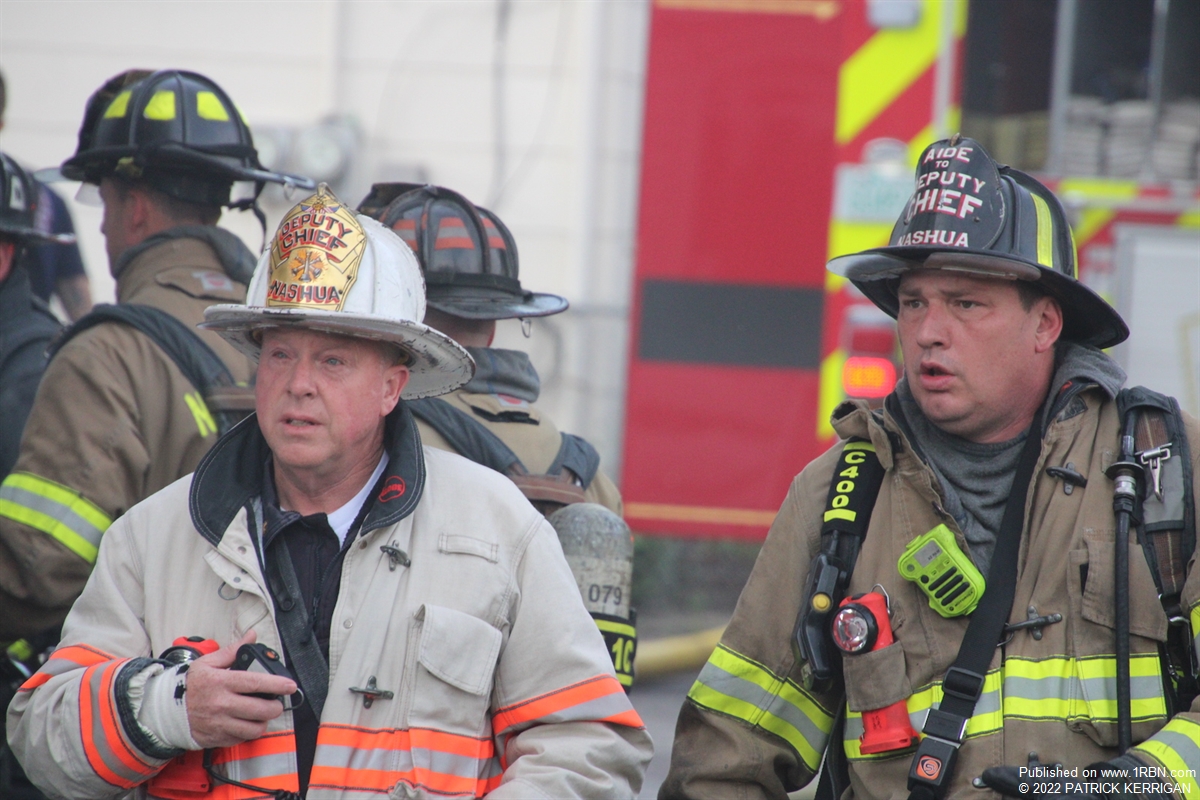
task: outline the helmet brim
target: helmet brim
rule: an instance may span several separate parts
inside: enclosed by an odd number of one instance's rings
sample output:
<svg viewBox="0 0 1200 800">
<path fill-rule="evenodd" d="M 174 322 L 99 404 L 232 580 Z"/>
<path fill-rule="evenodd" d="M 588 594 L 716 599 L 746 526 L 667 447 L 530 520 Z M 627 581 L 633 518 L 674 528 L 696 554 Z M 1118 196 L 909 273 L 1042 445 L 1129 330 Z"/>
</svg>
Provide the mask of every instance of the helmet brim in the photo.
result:
<svg viewBox="0 0 1200 800">
<path fill-rule="evenodd" d="M 435 286 L 427 286 L 426 304 L 444 313 L 467 319 L 495 320 L 551 316 L 569 309 L 569 302 L 563 297 L 547 293 L 524 292 L 517 297 L 512 294 L 462 288 L 441 291 Z"/>
<path fill-rule="evenodd" d="M 991 250 L 910 246 L 889 246 L 838 257 L 827 262 L 829 271 L 847 278 L 882 310 L 895 318 L 899 308 L 898 294 L 899 280 L 903 274 L 920 269 L 943 269 L 980 277 L 1027 281 L 1034 284 L 1059 301 L 1064 316 L 1063 339 L 1101 348 L 1113 347 L 1129 337 L 1129 329 L 1116 310 L 1088 286 L 1065 275 L 1023 258 L 999 254 Z"/>
<path fill-rule="evenodd" d="M 474 361 L 464 348 L 440 332 L 421 323 L 366 314 L 290 308 L 267 308 L 229 304 L 213 305 L 205 310 L 205 322 L 198 327 L 215 331 L 238 350 L 257 360 L 261 351 L 260 338 L 254 334 L 270 328 L 298 328 L 389 343 L 400 347 L 411 356 L 410 368 L 411 376 L 401 395 L 403 399 L 416 399 L 446 394 L 468 382 L 475 373 Z"/>
</svg>

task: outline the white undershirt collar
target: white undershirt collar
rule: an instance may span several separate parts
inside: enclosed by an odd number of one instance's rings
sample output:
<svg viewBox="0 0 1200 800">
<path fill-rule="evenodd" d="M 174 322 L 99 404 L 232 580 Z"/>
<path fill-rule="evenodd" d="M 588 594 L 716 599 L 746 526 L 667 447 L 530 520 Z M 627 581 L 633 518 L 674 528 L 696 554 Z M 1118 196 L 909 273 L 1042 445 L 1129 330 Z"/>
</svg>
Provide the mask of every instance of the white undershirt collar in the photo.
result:
<svg viewBox="0 0 1200 800">
<path fill-rule="evenodd" d="M 343 506 L 327 514 L 327 522 L 338 537 L 340 545 L 344 545 L 346 537 L 366 499 L 384 471 L 389 461 L 389 454 L 385 451 L 371 476 L 356 495 Z"/>
</svg>

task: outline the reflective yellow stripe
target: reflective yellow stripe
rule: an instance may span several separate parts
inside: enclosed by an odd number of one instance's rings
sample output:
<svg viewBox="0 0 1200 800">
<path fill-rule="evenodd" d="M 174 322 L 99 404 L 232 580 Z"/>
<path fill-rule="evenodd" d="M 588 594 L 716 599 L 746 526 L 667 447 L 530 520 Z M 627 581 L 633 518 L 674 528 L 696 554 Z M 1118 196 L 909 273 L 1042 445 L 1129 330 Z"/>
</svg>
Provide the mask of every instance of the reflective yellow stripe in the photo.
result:
<svg viewBox="0 0 1200 800">
<path fill-rule="evenodd" d="M 1194 647 L 1197 656 L 1197 660 L 1200 661 L 1200 602 L 1190 610 L 1190 623 Z"/>
<path fill-rule="evenodd" d="M 1039 264 L 1054 269 L 1053 237 L 1054 238 L 1053 224 L 1049 208 L 1045 200 L 1037 195 L 1030 193 L 1036 209 L 1037 231 L 1037 259 Z"/>
<path fill-rule="evenodd" d="M 833 723 L 833 716 L 796 684 L 776 676 L 763 666 L 719 644 L 687 696 L 698 705 L 737 718 L 776 735 L 788 742 L 800 756 L 808 768 L 815 772 L 819 766 Z"/>
<path fill-rule="evenodd" d="M 1167 711 L 1162 682 L 1160 660 L 1157 653 L 1132 654 L 1130 662 L 1131 692 L 1131 713 L 1134 721 L 1166 717 Z M 1093 720 L 1115 722 L 1118 716 L 1116 694 L 1116 656 L 1100 656 L 1078 660 L 1080 678 L 1084 684 L 1083 692 L 1088 704 L 1087 712 Z"/>
<path fill-rule="evenodd" d="M 614 621 L 594 618 L 594 622 L 599 630 L 626 636 L 631 637 L 636 637 L 636 630 L 634 626 L 626 623 L 619 623 Z"/>
<path fill-rule="evenodd" d="M 15 661 L 24 662 L 32 658 L 35 654 L 33 647 L 27 640 L 22 639 L 11 643 L 7 648 L 6 652 L 9 658 Z"/>
<path fill-rule="evenodd" d="M 1071 721 L 1085 719 L 1098 724 L 1116 724 L 1116 663 L 1114 655 L 1077 659 L 1063 657 L 1035 661 L 1009 656 L 1001 669 L 990 671 L 985 680 L 984 688 L 967 727 L 968 738 L 1001 731 L 1005 719 L 1051 720 Z M 1134 721 L 1166 719 L 1166 703 L 1163 694 L 1158 655 L 1153 652 L 1131 655 L 1131 708 Z M 929 709 L 940 704 L 943 695 L 941 683 L 937 682 L 919 690 L 907 699 L 906 704 L 913 730 L 921 731 Z M 859 739 L 863 729 L 860 713 L 847 710 L 844 746 L 848 758 L 859 760 L 894 755 L 866 756 L 859 751 Z"/>
<path fill-rule="evenodd" d="M 174 91 L 168 90 L 160 90 L 155 93 L 144 109 L 143 116 L 147 119 L 162 121 L 168 121 L 174 119 L 176 115 L 176 100 Z"/>
<path fill-rule="evenodd" d="M 0 486 L 0 515 L 48 534 L 89 563 L 95 562 L 101 536 L 113 522 L 101 509 L 70 488 L 27 472 L 18 472 L 8 475 Z"/>
<path fill-rule="evenodd" d="M 131 97 L 131 90 L 125 90 L 117 95 L 109 105 L 104 114 L 104 119 L 124 117 L 127 112 L 128 104 Z"/>
<path fill-rule="evenodd" d="M 208 91 L 201 91 L 196 94 L 197 112 L 200 118 L 215 121 L 229 121 L 230 119 L 228 111 L 214 92 Z"/>
<path fill-rule="evenodd" d="M 986 676 L 982 693 L 976 705 L 975 713 L 968 721 L 966 736 L 971 738 L 989 734 L 1001 729 L 1003 725 L 1003 714 L 1001 710 L 1001 674 L 999 670 L 993 670 Z M 940 704 L 943 697 L 942 685 L 940 681 L 917 691 L 907 699 L 906 704 L 911 724 L 914 730 L 920 733 L 929 710 Z M 859 740 L 863 730 L 861 712 L 853 712 L 848 707 L 843 746 L 847 757 L 854 760 L 866 760 L 895 756 L 894 751 L 871 755 L 861 754 Z"/>
<path fill-rule="evenodd" d="M 1154 757 L 1170 774 L 1169 780 L 1177 785 L 1176 792 L 1186 798 L 1194 798 L 1200 795 L 1200 784 L 1197 780 L 1197 772 L 1200 768 L 1200 724 L 1178 716 L 1171 721 L 1150 738 L 1133 748 Z"/>
<path fill-rule="evenodd" d="M 205 437 L 212 433 L 217 433 L 216 423 L 203 399 L 198 392 L 186 393 L 184 398 L 194 418 L 201 436 Z"/>
<path fill-rule="evenodd" d="M 942 19 L 940 0 L 925 0 L 918 25 L 910 29 L 883 30 L 875 34 L 842 64 L 839 74 L 838 100 L 835 137 L 838 144 L 845 144 L 851 141 L 936 62 L 938 52 Z"/>
</svg>

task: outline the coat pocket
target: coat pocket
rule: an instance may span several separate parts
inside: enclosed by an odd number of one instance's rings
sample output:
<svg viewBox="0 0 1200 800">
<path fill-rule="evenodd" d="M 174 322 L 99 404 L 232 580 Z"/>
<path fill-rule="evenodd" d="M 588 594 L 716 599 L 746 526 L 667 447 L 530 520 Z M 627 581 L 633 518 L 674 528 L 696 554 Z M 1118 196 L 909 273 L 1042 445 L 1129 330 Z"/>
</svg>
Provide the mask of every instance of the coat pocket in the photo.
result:
<svg viewBox="0 0 1200 800">
<path fill-rule="evenodd" d="M 856 712 L 883 709 L 900 700 L 906 700 L 913 692 L 906 670 L 905 654 L 899 642 L 894 642 L 884 648 L 866 653 L 843 657 L 843 669 L 849 709 Z"/>
<path fill-rule="evenodd" d="M 1084 536 L 1084 549 L 1072 551 L 1068 558 L 1068 586 L 1071 605 L 1072 693 L 1079 700 L 1070 703 L 1070 727 L 1085 734 L 1100 746 L 1111 747 L 1117 745 L 1117 723 L 1115 633 L 1115 542 L 1109 538 Z M 1159 602 L 1153 580 L 1140 545 L 1132 540 L 1129 546 L 1129 619 L 1130 631 L 1131 715 L 1135 742 L 1153 734 L 1166 718 L 1166 703 L 1158 646 L 1167 637 L 1167 620 Z"/>
<path fill-rule="evenodd" d="M 490 735 L 489 714 L 493 677 L 502 640 L 501 632 L 486 622 L 464 612 L 426 603 L 416 615 L 421 627 L 413 698 L 409 713 L 409 728 L 427 728 L 476 737 Z"/>
</svg>

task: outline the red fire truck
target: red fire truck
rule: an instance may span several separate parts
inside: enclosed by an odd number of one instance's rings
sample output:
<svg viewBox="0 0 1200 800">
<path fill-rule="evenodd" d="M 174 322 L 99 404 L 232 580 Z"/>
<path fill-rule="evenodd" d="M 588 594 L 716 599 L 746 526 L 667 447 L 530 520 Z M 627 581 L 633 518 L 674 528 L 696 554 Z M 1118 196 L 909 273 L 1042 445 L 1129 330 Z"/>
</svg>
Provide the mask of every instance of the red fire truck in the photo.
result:
<svg viewBox="0 0 1200 800">
<path fill-rule="evenodd" d="M 835 255 L 886 244 L 893 223 L 912 189 L 912 162 L 927 143 L 959 129 L 967 0 L 654 0 L 646 88 L 636 274 L 632 308 L 622 486 L 627 519 L 637 533 L 762 539 L 794 475 L 834 441 L 829 412 L 848 395 L 877 400 L 892 390 L 899 367 L 893 322 L 844 281 L 826 273 L 825 262 Z M 1182 188 L 1095 179 L 1053 182 L 1071 211 L 1081 249 L 1081 275 L 1125 311 L 1116 285 L 1138 270 L 1116 268 L 1117 230 L 1125 222 L 1169 228 L 1200 224 L 1194 183 Z M 1185 294 L 1176 340 L 1185 368 L 1200 356 L 1200 299 L 1191 323 Z M 1078 0 L 1057 0 L 1060 38 L 1065 12 L 1073 13 Z M 1192 245 L 1186 240 L 1175 251 L 1185 265 Z"/>
</svg>

